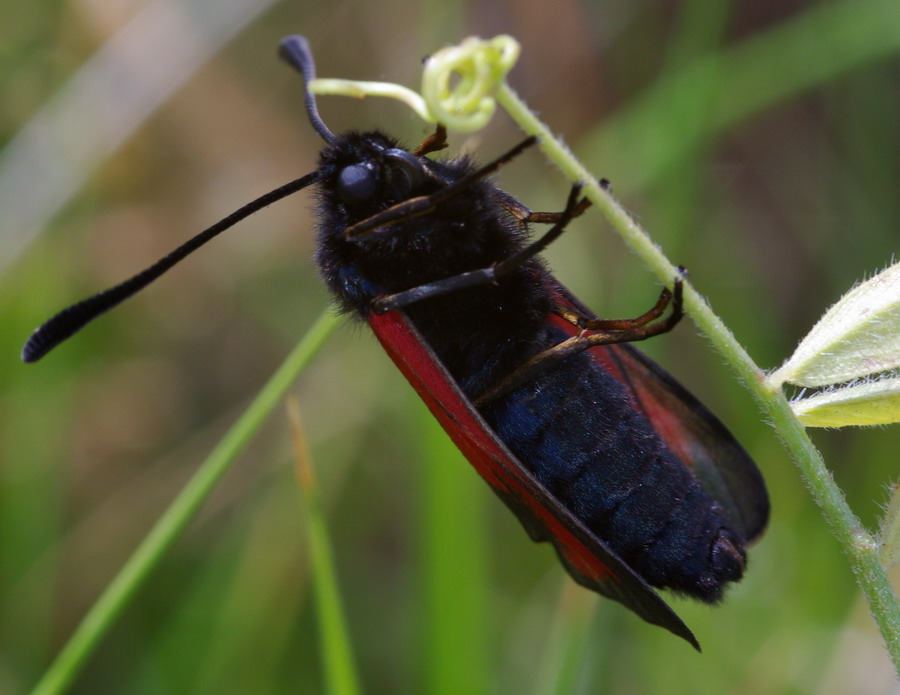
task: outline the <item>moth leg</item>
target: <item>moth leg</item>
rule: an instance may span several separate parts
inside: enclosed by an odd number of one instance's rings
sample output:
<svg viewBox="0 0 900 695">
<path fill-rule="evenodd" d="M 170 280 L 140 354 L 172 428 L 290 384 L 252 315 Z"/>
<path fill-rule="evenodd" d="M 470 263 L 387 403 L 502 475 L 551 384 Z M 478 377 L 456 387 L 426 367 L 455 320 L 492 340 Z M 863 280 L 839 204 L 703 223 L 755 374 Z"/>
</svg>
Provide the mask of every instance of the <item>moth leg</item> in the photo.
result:
<svg viewBox="0 0 900 695">
<path fill-rule="evenodd" d="M 489 267 L 467 272 L 415 287 L 405 291 L 376 298 L 371 305 L 376 314 L 400 308 L 430 298 L 471 287 L 495 283 L 498 279 L 519 267 L 528 260 L 541 252 L 551 243 L 562 234 L 570 220 L 583 204 L 578 199 L 581 188 L 581 184 L 574 184 L 571 190 L 565 207 L 555 225 L 539 238 L 511 256 Z"/>
<path fill-rule="evenodd" d="M 494 196 L 496 202 L 508 213 L 514 217 L 524 226 L 533 223 L 556 224 L 567 211 L 555 212 L 541 212 L 533 211 L 508 193 L 498 189 Z M 590 207 L 591 203 L 587 198 L 583 198 L 572 213 L 570 219 L 574 219 L 582 214 Z"/>
<path fill-rule="evenodd" d="M 554 313 L 573 325 L 584 330 L 628 330 L 644 326 L 662 315 L 672 300 L 672 291 L 665 287 L 653 308 L 638 317 L 627 319 L 601 319 L 590 316 L 571 306 L 556 303 L 552 309 Z M 687 269 L 683 266 L 677 266 L 681 277 L 675 280 L 676 291 L 680 292 L 681 279 L 687 277 Z M 680 305 L 672 313 L 680 315 Z"/>
<path fill-rule="evenodd" d="M 441 124 L 437 124 L 436 128 L 434 133 L 426 138 L 412 153 L 415 156 L 423 156 L 444 149 L 448 146 L 447 139 L 447 132 L 445 127 Z"/>
<path fill-rule="evenodd" d="M 655 305 L 649 310 L 640 316 L 632 318 L 604 319 L 590 317 L 569 306 L 558 304 L 553 307 L 553 312 L 573 325 L 584 330 L 627 330 L 636 329 L 646 325 L 662 316 L 672 299 L 672 292 L 666 287 L 661 293 Z"/>
<path fill-rule="evenodd" d="M 582 321 L 596 325 L 604 324 L 601 329 L 589 328 L 594 333 L 583 333 L 572 337 L 540 353 L 473 400 L 474 404 L 479 407 L 504 395 L 534 378 L 538 374 L 557 365 L 562 361 L 587 349 L 601 345 L 641 341 L 671 331 L 683 316 L 683 282 L 680 277 L 675 280 L 673 291 L 665 290 L 655 306 L 649 311 L 634 319 L 616 319 L 608 321 L 583 318 L 580 313 L 567 308 L 563 313 L 555 312 L 578 327 Z M 654 322 L 671 302 L 672 311 L 664 320 Z"/>
</svg>

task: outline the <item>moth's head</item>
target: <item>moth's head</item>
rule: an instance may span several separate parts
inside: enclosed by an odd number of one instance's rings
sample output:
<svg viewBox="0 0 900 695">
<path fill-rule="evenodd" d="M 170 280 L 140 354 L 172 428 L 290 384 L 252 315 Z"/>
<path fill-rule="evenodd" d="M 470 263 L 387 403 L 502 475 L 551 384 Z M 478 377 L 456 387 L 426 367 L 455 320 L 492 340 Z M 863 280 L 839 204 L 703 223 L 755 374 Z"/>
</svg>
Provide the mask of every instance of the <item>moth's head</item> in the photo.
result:
<svg viewBox="0 0 900 695">
<path fill-rule="evenodd" d="M 310 91 L 309 84 L 315 77 L 315 66 L 308 42 L 302 36 L 289 36 L 281 42 L 280 55 L 304 77 L 304 96 L 310 123 L 325 142 L 319 161 L 318 180 L 320 199 L 327 214 L 337 214 L 349 226 L 408 199 L 433 192 L 441 183 L 429 160 L 425 158 L 421 147 L 414 153 L 403 148 L 392 138 L 379 131 L 335 135 L 319 116 L 315 95 Z M 425 152 L 442 148 L 441 144 Z M 445 131 L 440 129 L 442 143 Z"/>
<path fill-rule="evenodd" d="M 374 131 L 365 133 L 350 133 L 339 137 L 321 152 L 319 164 L 319 189 L 323 198 L 332 206 L 338 206 L 345 211 L 347 223 L 351 224 L 413 197 L 426 195 L 436 189 L 439 183 L 431 172 L 428 160 L 400 147 L 396 141 L 381 132 Z"/>
</svg>

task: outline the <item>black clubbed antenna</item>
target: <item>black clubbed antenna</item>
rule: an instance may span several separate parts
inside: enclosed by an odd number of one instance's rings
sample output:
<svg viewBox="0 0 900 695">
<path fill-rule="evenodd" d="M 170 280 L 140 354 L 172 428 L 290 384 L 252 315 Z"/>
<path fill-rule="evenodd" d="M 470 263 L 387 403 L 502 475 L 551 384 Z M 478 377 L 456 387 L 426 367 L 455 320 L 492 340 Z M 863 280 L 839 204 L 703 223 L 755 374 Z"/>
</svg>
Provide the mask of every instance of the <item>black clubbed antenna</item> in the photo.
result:
<svg viewBox="0 0 900 695">
<path fill-rule="evenodd" d="M 141 290 L 191 253 L 225 230 L 257 211 L 316 182 L 320 172 L 315 171 L 267 193 L 242 207 L 194 237 L 146 269 L 124 282 L 80 302 L 63 310 L 35 330 L 23 349 L 21 357 L 25 363 L 35 362 L 56 346 L 74 334 L 92 320 Z"/>
<path fill-rule="evenodd" d="M 197 235 L 151 266 L 124 282 L 65 309 L 36 329 L 24 347 L 21 356 L 25 363 L 35 362 L 56 346 L 71 336 L 95 318 L 127 299 L 148 285 L 188 255 L 225 230 L 257 211 L 316 182 L 320 172 L 315 171 L 259 197 Z M 309 90 L 309 84 L 315 77 L 315 65 L 309 45 L 305 37 L 293 35 L 284 39 L 280 45 L 279 54 L 289 64 L 300 72 L 303 77 L 306 108 L 312 126 L 327 143 L 332 144 L 337 138 L 319 116 L 315 97 Z"/>
<path fill-rule="evenodd" d="M 309 89 L 309 83 L 315 79 L 315 64 L 309 44 L 305 37 L 298 35 L 291 35 L 283 39 L 279 47 L 279 56 L 297 70 L 304 77 L 304 88 L 305 100 L 308 116 L 313 127 L 322 138 L 329 144 L 333 143 L 337 136 L 325 125 L 318 112 L 316 99 Z"/>
</svg>

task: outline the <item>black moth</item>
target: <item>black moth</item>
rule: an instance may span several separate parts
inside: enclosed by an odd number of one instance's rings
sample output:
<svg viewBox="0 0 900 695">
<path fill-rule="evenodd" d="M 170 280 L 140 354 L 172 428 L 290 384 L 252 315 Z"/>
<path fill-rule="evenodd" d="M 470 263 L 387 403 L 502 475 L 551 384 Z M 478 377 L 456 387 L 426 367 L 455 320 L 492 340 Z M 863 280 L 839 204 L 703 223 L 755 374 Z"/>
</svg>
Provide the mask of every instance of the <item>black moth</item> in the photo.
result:
<svg viewBox="0 0 900 695">
<path fill-rule="evenodd" d="M 745 546 L 760 535 L 768 518 L 768 501 L 762 477 L 746 453 L 714 416 L 659 367 L 625 343 L 669 331 L 681 317 L 680 280 L 644 316 L 625 320 L 599 320 L 565 290 L 536 255 L 588 207 L 575 186 L 562 213 L 533 213 L 485 178 L 534 142 L 531 138 L 482 169 L 466 158 L 437 161 L 425 156 L 446 146 L 443 128 L 411 153 L 382 132 L 333 134 L 318 116 L 314 97 L 306 90 L 307 112 L 324 143 L 317 170 L 248 204 L 126 282 L 68 308 L 37 329 L 23 350 L 23 360 L 33 362 L 99 315 L 146 286 L 195 249 L 256 210 L 311 184 L 318 188 L 317 263 L 341 310 L 365 319 L 454 440 L 536 540 L 551 542 L 577 582 L 621 602 L 649 621 L 666 627 L 696 645 L 696 639 L 649 585 L 669 589 L 708 602 L 718 602 L 728 584 L 740 579 L 745 569 Z M 282 43 L 282 55 L 310 81 L 315 74 L 306 39 L 294 35 Z M 553 225 L 537 242 L 527 240 L 529 223 Z"/>
</svg>

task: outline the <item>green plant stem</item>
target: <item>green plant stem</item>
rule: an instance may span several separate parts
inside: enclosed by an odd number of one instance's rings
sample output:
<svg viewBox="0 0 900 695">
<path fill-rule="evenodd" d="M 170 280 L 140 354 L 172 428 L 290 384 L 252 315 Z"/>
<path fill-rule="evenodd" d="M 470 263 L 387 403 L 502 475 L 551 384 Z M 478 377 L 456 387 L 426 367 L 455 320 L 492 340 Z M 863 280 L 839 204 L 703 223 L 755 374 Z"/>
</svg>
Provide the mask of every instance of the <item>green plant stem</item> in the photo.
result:
<svg viewBox="0 0 900 695">
<path fill-rule="evenodd" d="M 71 684 L 102 638 L 194 516 L 219 480 L 242 451 L 337 325 L 338 319 L 328 312 L 321 315 L 237 421 L 210 454 L 82 620 L 69 640 L 32 691 L 32 695 L 54 695 L 64 692 Z"/>
<path fill-rule="evenodd" d="M 879 557 L 876 541 L 864 528 L 847 504 L 843 495 L 799 420 L 794 416 L 781 389 L 766 386 L 764 374 L 706 302 L 689 284 L 684 284 L 684 304 L 686 311 L 745 383 L 765 414 L 772 422 L 779 437 L 805 479 L 811 492 L 844 549 L 885 641 L 896 670 L 900 673 L 900 607 Z M 499 102 L 526 134 L 539 136 L 541 149 L 571 180 L 583 182 L 585 194 L 628 244 L 667 286 L 680 274 L 678 270 L 610 193 L 602 188 L 594 177 L 528 108 L 522 100 L 506 85 L 502 85 L 496 95 Z"/>
</svg>

